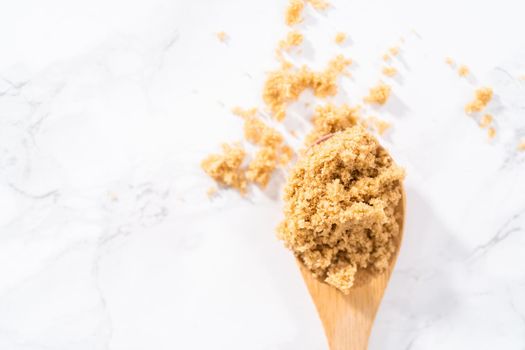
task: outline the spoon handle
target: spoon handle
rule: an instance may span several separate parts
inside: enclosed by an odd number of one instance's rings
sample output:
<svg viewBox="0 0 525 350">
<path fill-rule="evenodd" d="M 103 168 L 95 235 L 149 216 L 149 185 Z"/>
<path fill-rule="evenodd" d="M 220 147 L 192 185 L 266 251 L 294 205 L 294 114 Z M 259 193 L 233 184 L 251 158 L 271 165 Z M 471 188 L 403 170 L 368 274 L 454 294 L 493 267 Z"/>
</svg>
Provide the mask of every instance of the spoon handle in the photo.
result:
<svg viewBox="0 0 525 350">
<path fill-rule="evenodd" d="M 316 279 L 308 269 L 298 262 L 302 274 L 323 325 L 328 342 L 330 350 L 366 350 L 372 326 L 389 278 L 389 273 L 387 272 L 374 278 L 367 284 L 359 287 L 352 288 L 349 294 L 345 295 L 335 288 Z"/>
</svg>

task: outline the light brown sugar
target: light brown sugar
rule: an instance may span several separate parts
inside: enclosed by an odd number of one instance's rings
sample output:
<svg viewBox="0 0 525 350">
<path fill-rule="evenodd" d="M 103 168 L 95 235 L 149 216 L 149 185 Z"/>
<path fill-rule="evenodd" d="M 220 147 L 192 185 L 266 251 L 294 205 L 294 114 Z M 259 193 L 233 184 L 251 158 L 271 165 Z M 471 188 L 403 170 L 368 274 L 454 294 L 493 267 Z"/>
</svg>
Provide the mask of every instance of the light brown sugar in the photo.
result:
<svg viewBox="0 0 525 350">
<path fill-rule="evenodd" d="M 475 98 L 465 106 L 465 112 L 468 113 L 481 112 L 488 104 L 492 100 L 493 92 L 492 88 L 488 87 L 483 87 L 475 90 Z"/>
<path fill-rule="evenodd" d="M 230 145 L 226 144 L 222 144 L 222 153 L 212 154 L 207 157 L 201 162 L 201 166 L 205 172 L 219 184 L 226 187 L 237 189 L 241 194 L 246 192 L 247 183 L 242 166 L 246 153 L 243 147 L 237 144 Z"/>
<path fill-rule="evenodd" d="M 380 82 L 379 84 L 369 90 L 369 95 L 364 98 L 364 102 L 371 104 L 377 104 L 381 105 L 385 104 L 390 96 L 391 92 L 391 90 L 390 86 L 384 83 Z"/>
<path fill-rule="evenodd" d="M 394 164 L 391 158 L 372 136 L 359 126 L 353 126 L 311 146 L 299 159 L 290 174 L 285 190 L 285 217 L 278 229 L 278 236 L 306 267 L 318 277 L 347 294 L 361 273 L 372 274 L 382 273 L 387 268 L 396 248 L 396 240 L 399 234 L 399 228 L 396 218 L 396 208 L 401 198 L 401 182 L 404 176 L 403 170 Z"/>
</svg>

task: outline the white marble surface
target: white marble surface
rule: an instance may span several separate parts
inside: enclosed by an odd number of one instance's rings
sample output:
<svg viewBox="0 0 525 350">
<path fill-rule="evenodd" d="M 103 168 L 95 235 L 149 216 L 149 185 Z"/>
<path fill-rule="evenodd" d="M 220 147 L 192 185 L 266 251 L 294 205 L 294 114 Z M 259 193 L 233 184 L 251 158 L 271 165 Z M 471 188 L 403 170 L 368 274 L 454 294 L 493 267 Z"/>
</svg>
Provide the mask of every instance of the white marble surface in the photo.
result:
<svg viewBox="0 0 525 350">
<path fill-rule="evenodd" d="M 199 169 L 199 161 L 222 142 L 240 139 L 242 123 L 228 112 L 231 106 L 261 106 L 260 93 L 265 72 L 275 66 L 272 50 L 287 31 L 281 20 L 285 1 L 171 1 L 109 1 L 24 0 L 0 2 L 0 296 L 0 350 L 147 349 L 326 349 L 321 327 L 289 252 L 274 238 L 273 229 L 281 217 L 277 180 L 268 192 L 255 191 L 246 200 L 227 190 L 210 202 L 205 193 L 211 182 Z M 355 78 L 342 80 L 343 94 L 335 100 L 356 104 L 380 76 L 381 54 L 402 35 L 407 40 L 396 62 L 401 77 L 392 83 L 395 97 L 387 106 L 370 112 L 395 123 L 391 132 L 383 141 L 407 170 L 408 209 L 404 245 L 372 334 L 370 349 L 525 349 L 525 152 L 516 152 L 517 141 L 525 136 L 525 82 L 516 78 L 525 73 L 525 26 L 522 1 L 354 1 L 332 0 L 335 8 L 322 15 L 308 9 L 306 22 L 299 27 L 308 37 L 301 60 L 318 67 L 337 52 L 344 52 L 358 63 L 351 69 Z M 489 106 L 496 119 L 497 137 L 490 143 L 482 130 L 461 111 L 477 85 L 492 85 L 497 99 Z M 443 62 L 446 55 L 470 66 L 475 79 L 461 79 Z M 349 33 L 352 44 L 341 49 L 332 43 L 334 34 L 339 30 Z M 231 36 L 227 44 L 219 43 L 213 33 L 224 30 Z"/>
</svg>

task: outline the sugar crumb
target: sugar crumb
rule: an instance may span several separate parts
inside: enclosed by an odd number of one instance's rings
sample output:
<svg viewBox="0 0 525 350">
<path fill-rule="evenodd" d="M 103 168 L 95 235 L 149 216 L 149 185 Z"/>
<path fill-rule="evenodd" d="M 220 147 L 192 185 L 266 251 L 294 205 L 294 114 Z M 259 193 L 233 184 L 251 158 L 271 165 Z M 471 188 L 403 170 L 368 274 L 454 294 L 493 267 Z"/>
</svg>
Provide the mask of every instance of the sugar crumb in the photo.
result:
<svg viewBox="0 0 525 350">
<path fill-rule="evenodd" d="M 229 37 L 226 32 L 222 31 L 219 31 L 221 32 L 216 33 L 216 35 L 220 42 L 225 42 L 227 41 Z"/>
<path fill-rule="evenodd" d="M 377 86 L 373 87 L 369 90 L 369 95 L 364 98 L 365 103 L 374 104 L 384 105 L 387 101 L 391 93 L 391 87 L 388 85 L 384 83 L 380 82 Z"/>
<path fill-rule="evenodd" d="M 469 68 L 465 65 L 460 65 L 458 69 L 458 75 L 462 77 L 463 77 L 467 76 L 470 72 Z"/>
<path fill-rule="evenodd" d="M 480 126 L 481 128 L 485 128 L 489 126 L 492 122 L 493 120 L 493 116 L 490 114 L 484 114 L 480 120 Z"/>
<path fill-rule="evenodd" d="M 385 61 L 385 62 L 390 60 L 391 58 L 389 54 L 387 53 L 385 53 L 382 57 L 383 61 Z"/>
<path fill-rule="evenodd" d="M 381 136 L 385 134 L 388 129 L 390 129 L 391 125 L 391 124 L 376 117 L 372 116 L 368 118 L 368 124 Z"/>
<path fill-rule="evenodd" d="M 475 98 L 465 106 L 465 112 L 469 114 L 476 112 L 481 112 L 488 104 L 491 100 L 493 96 L 493 92 L 492 88 L 488 87 L 483 87 L 475 90 Z"/>
<path fill-rule="evenodd" d="M 279 44 L 279 48 L 284 50 L 288 52 L 291 48 L 299 46 L 302 44 L 304 38 L 302 34 L 299 32 L 295 30 L 288 32 L 286 39 L 280 41 Z"/>
<path fill-rule="evenodd" d="M 394 46 L 394 47 L 389 48 L 389 50 L 388 50 L 391 56 L 397 56 L 399 54 L 400 50 L 398 46 Z"/>
<path fill-rule="evenodd" d="M 294 153 L 293 149 L 289 146 L 288 145 L 284 145 L 281 149 L 280 155 L 279 162 L 281 165 L 286 165 L 293 159 Z"/>
<path fill-rule="evenodd" d="M 253 160 L 249 163 L 248 168 L 246 172 L 246 178 L 251 182 L 256 184 L 262 188 L 266 187 L 270 179 L 273 172 L 277 166 L 277 155 L 275 147 L 263 147 L 257 151 Z"/>
<path fill-rule="evenodd" d="M 273 147 L 279 146 L 283 141 L 283 137 L 278 131 L 262 122 L 261 120 L 253 116 L 245 118 L 244 127 L 244 136 L 246 140 L 256 145 L 262 146 Z"/>
<path fill-rule="evenodd" d="M 385 66 L 384 68 L 383 66 L 382 72 L 385 76 L 392 77 L 396 75 L 397 73 L 397 69 L 395 67 L 389 66 Z"/>
<path fill-rule="evenodd" d="M 489 127 L 491 128 L 488 128 L 487 132 L 489 139 L 493 139 L 495 137 L 496 133 L 496 129 L 493 127 Z"/>
<path fill-rule="evenodd" d="M 294 25 L 298 23 L 302 22 L 303 18 L 302 17 L 302 12 L 304 8 L 304 2 L 301 0 L 289 0 L 289 4 L 287 10 L 286 8 L 285 17 L 285 23 L 290 26 Z"/>
<path fill-rule="evenodd" d="M 518 144 L 517 149 L 520 151 L 525 151 L 525 140 L 522 141 Z"/>
<path fill-rule="evenodd" d="M 447 65 L 451 66 L 451 67 L 455 65 L 455 64 L 454 60 L 450 57 L 446 57 L 445 62 Z"/>
<path fill-rule="evenodd" d="M 246 153 L 243 147 L 238 144 L 229 145 L 224 143 L 222 146 L 222 154 L 212 154 L 207 157 L 200 163 L 203 170 L 219 184 L 228 187 L 236 189 L 242 194 L 246 193 L 247 182 L 243 171 L 242 166 Z"/>
<path fill-rule="evenodd" d="M 255 117 L 246 117 L 244 125 L 244 137 L 250 142 L 260 147 L 256 153 L 253 160 L 249 163 L 246 172 L 246 177 L 248 181 L 257 184 L 260 188 L 265 188 L 270 180 L 273 173 L 279 165 L 285 165 L 293 158 L 293 151 L 289 146 L 285 145 L 283 136 L 275 129 L 267 125 Z"/>
<path fill-rule="evenodd" d="M 342 45 L 346 40 L 347 35 L 343 32 L 338 32 L 335 37 L 335 42 L 340 45 Z"/>
</svg>

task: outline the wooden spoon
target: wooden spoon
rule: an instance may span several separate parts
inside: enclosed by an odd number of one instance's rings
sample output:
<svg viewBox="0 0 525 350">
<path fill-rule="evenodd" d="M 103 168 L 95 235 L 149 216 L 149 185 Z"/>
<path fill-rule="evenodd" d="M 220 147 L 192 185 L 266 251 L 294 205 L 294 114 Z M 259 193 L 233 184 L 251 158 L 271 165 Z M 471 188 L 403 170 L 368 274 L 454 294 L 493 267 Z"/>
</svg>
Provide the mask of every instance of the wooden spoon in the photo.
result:
<svg viewBox="0 0 525 350">
<path fill-rule="evenodd" d="M 334 287 L 329 285 L 318 279 L 297 259 L 298 264 L 305 282 L 321 319 L 328 342 L 330 350 L 366 350 L 368 346 L 368 341 L 373 322 L 396 261 L 402 239 L 405 208 L 405 194 L 403 190 L 401 200 L 397 208 L 398 223 L 400 227 L 400 232 L 396 242 L 397 248 L 389 267 L 383 274 L 376 276 L 363 285 L 352 287 L 349 294 L 345 295 Z"/>
</svg>

